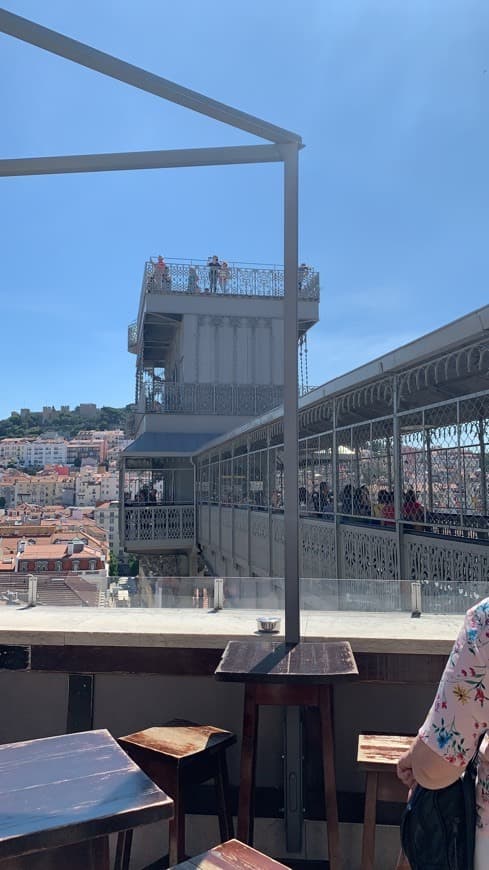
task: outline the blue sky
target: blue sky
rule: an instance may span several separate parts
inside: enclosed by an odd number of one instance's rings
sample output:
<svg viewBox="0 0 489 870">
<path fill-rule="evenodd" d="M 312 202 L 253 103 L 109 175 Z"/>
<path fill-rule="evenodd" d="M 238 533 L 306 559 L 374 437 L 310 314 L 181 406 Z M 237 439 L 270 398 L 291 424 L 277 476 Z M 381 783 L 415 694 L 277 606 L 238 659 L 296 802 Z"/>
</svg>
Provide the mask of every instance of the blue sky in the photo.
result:
<svg viewBox="0 0 489 870">
<path fill-rule="evenodd" d="M 488 302 L 489 6 L 485 0 L 361 0 L 179 0 L 85 0 L 71 4 L 63 0 L 4 0 L 5 8 L 301 134 L 307 146 L 301 154 L 301 258 L 319 268 L 322 286 L 321 321 L 309 336 L 310 383 L 319 384 Z M 282 262 L 281 176 L 279 167 L 260 166 L 0 179 L 0 297 L 2 384 L 0 391 L 0 418 L 17 408 L 89 402 L 118 406 L 134 400 L 134 359 L 126 350 L 126 325 L 136 316 L 143 262 L 151 254 L 202 259 L 215 251 L 228 260 Z M 1 157 L 28 156 L 246 143 L 257 140 L 0 34 Z"/>
</svg>

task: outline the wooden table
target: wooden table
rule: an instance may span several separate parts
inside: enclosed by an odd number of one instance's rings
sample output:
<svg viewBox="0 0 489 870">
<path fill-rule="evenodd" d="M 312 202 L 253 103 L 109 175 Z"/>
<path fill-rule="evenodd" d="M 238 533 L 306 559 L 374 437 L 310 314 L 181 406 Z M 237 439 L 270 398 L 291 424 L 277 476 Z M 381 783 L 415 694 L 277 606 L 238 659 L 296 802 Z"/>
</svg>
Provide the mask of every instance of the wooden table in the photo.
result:
<svg viewBox="0 0 489 870">
<path fill-rule="evenodd" d="M 245 692 L 237 838 L 251 845 L 253 841 L 253 821 L 252 804 L 254 791 L 259 705 L 310 706 L 320 709 L 323 774 L 326 808 L 330 870 L 340 870 L 341 863 L 334 757 L 334 742 L 332 685 L 334 681 L 358 675 L 356 663 L 349 643 L 345 641 L 300 643 L 293 645 L 261 639 L 229 642 L 215 673 L 217 680 L 245 683 Z"/>
<path fill-rule="evenodd" d="M 173 813 L 173 801 L 150 780 L 129 758 L 105 729 L 0 746 L 0 870 L 109 870 L 109 854 L 108 835 L 171 817 Z"/>
</svg>

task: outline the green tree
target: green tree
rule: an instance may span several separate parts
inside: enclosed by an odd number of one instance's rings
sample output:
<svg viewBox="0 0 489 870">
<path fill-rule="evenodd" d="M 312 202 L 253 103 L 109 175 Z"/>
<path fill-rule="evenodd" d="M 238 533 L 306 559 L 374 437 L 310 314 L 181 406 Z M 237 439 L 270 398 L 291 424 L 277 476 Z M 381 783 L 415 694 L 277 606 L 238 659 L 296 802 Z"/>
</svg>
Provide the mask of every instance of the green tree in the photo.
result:
<svg viewBox="0 0 489 870">
<path fill-rule="evenodd" d="M 101 430 L 119 428 L 125 429 L 132 408 L 131 404 L 121 408 L 114 408 L 106 406 L 99 409 L 95 418 L 83 419 L 78 410 L 67 412 L 56 412 L 51 420 L 43 421 L 41 412 L 32 412 L 22 417 L 17 412 L 13 412 L 9 418 L 0 421 L 0 438 L 9 437 L 22 437 L 29 436 L 34 437 L 46 431 L 55 429 L 66 437 L 75 437 L 80 430 L 89 428 Z"/>
<path fill-rule="evenodd" d="M 110 550 L 109 559 L 109 576 L 113 577 L 118 576 L 119 572 L 119 565 L 118 560 L 114 553 Z"/>
<path fill-rule="evenodd" d="M 129 558 L 129 575 L 134 577 L 138 575 L 139 569 L 139 561 L 137 557 L 132 553 Z"/>
</svg>

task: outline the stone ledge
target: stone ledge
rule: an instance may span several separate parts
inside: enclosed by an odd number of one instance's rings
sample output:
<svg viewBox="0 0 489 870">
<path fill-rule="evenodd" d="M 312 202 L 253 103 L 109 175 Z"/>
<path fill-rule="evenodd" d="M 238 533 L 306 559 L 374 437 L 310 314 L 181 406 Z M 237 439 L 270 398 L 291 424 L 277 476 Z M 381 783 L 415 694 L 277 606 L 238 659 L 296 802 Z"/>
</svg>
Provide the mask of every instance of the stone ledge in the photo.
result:
<svg viewBox="0 0 489 870">
<path fill-rule="evenodd" d="M 101 609 L 39 607 L 27 609 L 1 607 L 0 612 L 0 644 L 50 646 L 102 646 L 222 649 L 230 639 L 247 639 L 257 635 L 256 618 L 262 611 L 240 610 L 225 610 L 217 612 L 185 609 Z M 411 619 L 410 613 L 361 613 L 353 611 L 304 611 L 302 618 L 302 636 L 304 640 L 348 640 L 356 653 L 448 655 L 464 618 L 460 615 L 422 615 L 420 619 Z M 283 633 L 264 636 L 283 641 Z"/>
</svg>

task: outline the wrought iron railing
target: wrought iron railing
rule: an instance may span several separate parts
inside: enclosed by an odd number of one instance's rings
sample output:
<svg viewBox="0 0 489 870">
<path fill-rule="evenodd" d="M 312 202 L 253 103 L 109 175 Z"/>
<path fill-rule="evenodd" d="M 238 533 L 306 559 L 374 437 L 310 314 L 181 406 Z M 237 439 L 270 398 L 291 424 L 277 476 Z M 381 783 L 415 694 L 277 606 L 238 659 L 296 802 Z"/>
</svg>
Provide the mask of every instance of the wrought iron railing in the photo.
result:
<svg viewBox="0 0 489 870">
<path fill-rule="evenodd" d="M 128 350 L 131 351 L 135 349 L 137 344 L 137 322 L 135 321 L 128 326 Z"/>
<path fill-rule="evenodd" d="M 482 597 L 486 596 L 489 585 L 489 548 L 486 541 L 439 535 L 413 530 L 399 536 L 394 528 L 357 522 L 326 523 L 311 515 L 299 517 L 299 569 L 302 577 L 339 579 L 341 593 L 346 593 L 349 581 L 365 581 L 364 600 L 354 599 L 361 609 L 381 609 L 374 604 L 375 598 L 368 600 L 370 582 L 402 580 L 405 586 L 413 582 L 423 583 L 423 594 L 434 598 L 425 603 L 423 609 L 429 612 L 458 612 L 465 598 L 464 610 L 479 597 L 480 583 L 486 584 Z M 229 506 L 201 503 L 198 513 L 198 529 L 197 540 L 206 556 L 211 548 L 221 557 L 239 562 L 244 572 L 256 571 L 259 576 L 283 576 L 285 528 L 283 512 L 233 508 Z"/>
<path fill-rule="evenodd" d="M 281 404 L 283 400 L 283 387 L 270 385 L 256 386 L 227 384 L 183 383 L 164 382 L 156 386 L 146 383 L 145 410 L 150 413 L 206 414 L 247 415 L 257 416 Z"/>
<path fill-rule="evenodd" d="M 170 506 L 133 506 L 124 508 L 124 541 L 126 545 L 132 542 L 165 542 L 169 543 L 190 542 L 194 539 L 194 505 L 172 505 Z"/>
<path fill-rule="evenodd" d="M 238 264 L 220 264 L 215 266 L 202 262 L 183 263 L 179 262 L 154 262 L 150 260 L 145 263 L 143 278 L 143 292 L 148 293 L 168 294 L 175 292 L 195 294 L 220 294 L 246 296 L 284 297 L 284 271 L 282 267 L 254 267 Z M 299 298 L 305 300 L 319 301 L 319 275 L 312 267 L 301 266 L 298 271 L 298 288 Z"/>
</svg>

